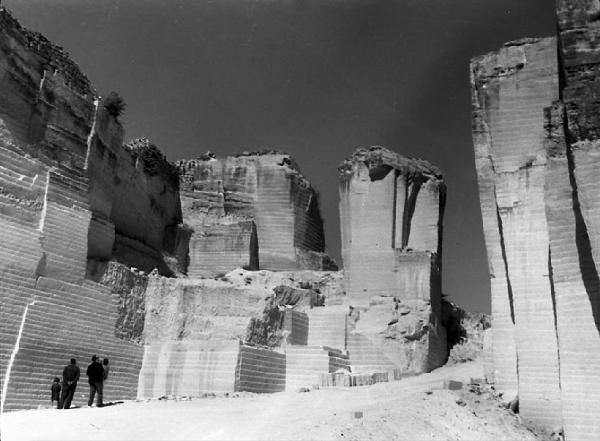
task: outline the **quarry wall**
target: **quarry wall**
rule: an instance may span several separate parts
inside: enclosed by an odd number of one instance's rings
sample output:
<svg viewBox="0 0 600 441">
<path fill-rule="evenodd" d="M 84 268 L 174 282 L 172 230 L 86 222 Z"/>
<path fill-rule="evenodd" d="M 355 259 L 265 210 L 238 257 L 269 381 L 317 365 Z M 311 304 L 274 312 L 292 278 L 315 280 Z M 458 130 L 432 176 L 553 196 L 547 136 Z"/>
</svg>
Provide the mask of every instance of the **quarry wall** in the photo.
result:
<svg viewBox="0 0 600 441">
<path fill-rule="evenodd" d="M 492 289 L 492 345 L 495 382 L 502 390 L 518 390 L 521 413 L 528 419 L 552 429 L 561 424 L 567 441 L 599 439 L 600 431 L 597 415 L 600 408 L 600 375 L 596 367 L 600 360 L 600 285 L 598 277 L 598 185 L 596 177 L 598 162 L 598 105 L 596 101 L 600 55 L 596 23 L 599 11 L 596 2 L 559 0 L 557 4 L 558 38 L 529 39 L 507 44 L 500 51 L 472 60 L 475 153 Z"/>
<path fill-rule="evenodd" d="M 35 407 L 48 402 L 48 386 L 73 356 L 84 370 L 92 354 L 111 359 L 111 373 L 105 387 L 106 400 L 176 396 L 235 391 L 268 392 L 313 385 L 340 369 L 357 373 L 364 371 L 422 373 L 442 364 L 447 354 L 444 329 L 439 320 L 441 292 L 441 222 L 446 190 L 439 171 L 424 161 L 410 160 L 381 148 L 358 151 L 342 168 L 342 222 L 348 271 L 343 276 L 324 252 L 323 225 L 318 206 L 318 195 L 289 155 L 277 152 L 256 152 L 220 159 L 211 154 L 173 166 L 148 139 L 137 139 L 123 146 L 124 130 L 116 115 L 67 55 L 40 35 L 25 30 L 0 7 L 0 239 L 0 383 L 2 387 L 2 411 Z M 83 376 L 73 404 L 83 405 L 87 393 Z"/>
<path fill-rule="evenodd" d="M 84 369 L 92 354 L 110 358 L 112 370 L 105 391 L 107 399 L 135 398 L 143 351 L 137 340 L 142 313 L 135 313 L 134 309 L 143 309 L 143 300 L 139 301 L 133 285 L 142 284 L 144 275 L 124 267 L 117 270 L 112 260 L 149 269 L 159 265 L 166 226 L 179 222 L 177 184 L 163 169 L 148 170 L 148 162 L 138 151 L 120 148 L 122 129 L 114 116 L 109 115 L 87 79 L 67 55 L 40 35 L 23 29 L 6 10 L 0 8 L 0 147 L 0 296 L 0 383 L 2 387 L 2 410 L 37 407 L 48 402 L 48 386 L 73 356 Z M 82 404 L 81 395 L 86 393 L 83 378 L 73 404 Z M 148 229 L 138 228 L 141 219 L 148 222 Z M 139 280 L 127 287 L 126 278 Z M 124 242 L 129 250 L 122 252 Z"/>
</svg>

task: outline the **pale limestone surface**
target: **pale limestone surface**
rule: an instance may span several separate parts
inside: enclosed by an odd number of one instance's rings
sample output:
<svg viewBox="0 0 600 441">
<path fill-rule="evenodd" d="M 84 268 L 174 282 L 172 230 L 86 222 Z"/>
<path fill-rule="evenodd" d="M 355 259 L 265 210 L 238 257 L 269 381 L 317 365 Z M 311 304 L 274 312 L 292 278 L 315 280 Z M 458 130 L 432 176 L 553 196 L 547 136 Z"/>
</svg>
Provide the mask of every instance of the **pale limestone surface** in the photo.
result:
<svg viewBox="0 0 600 441">
<path fill-rule="evenodd" d="M 437 313 L 440 299 L 440 285 L 441 222 L 445 198 L 445 188 L 439 171 L 425 161 L 408 159 L 381 147 L 373 147 L 369 149 L 359 149 L 340 166 L 340 213 L 342 233 L 342 251 L 348 296 L 356 306 L 368 305 L 370 297 L 379 295 L 430 300 Z"/>
<path fill-rule="evenodd" d="M 550 226 L 550 243 L 557 312 L 557 324 L 560 355 L 564 431 L 567 440 L 591 440 L 600 438 L 600 373 L 597 368 L 600 363 L 600 285 L 598 274 L 600 267 L 600 186 L 597 175 L 600 164 L 600 131 L 599 106 L 596 97 L 599 91 L 597 70 L 600 63 L 599 33 L 597 23 L 599 10 L 597 2 L 586 0 L 578 2 L 559 0 L 557 4 L 561 64 L 563 77 L 562 106 L 556 105 L 547 112 L 548 152 L 551 159 L 547 184 L 547 210 Z"/>
<path fill-rule="evenodd" d="M 382 147 L 372 147 L 367 149 L 359 149 L 339 167 L 340 177 L 340 215 L 342 234 L 342 253 L 348 304 L 357 309 L 348 343 L 351 361 L 362 369 L 384 365 L 400 367 L 407 372 L 417 373 L 426 372 L 444 363 L 447 355 L 445 330 L 441 324 L 441 232 L 446 190 L 440 171 L 424 160 L 409 159 Z M 405 338 L 416 333 L 414 340 Z M 406 309 L 403 316 L 399 309 Z"/>
<path fill-rule="evenodd" d="M 300 172 L 290 155 L 276 152 L 257 152 L 219 159 L 210 153 L 201 158 L 178 162 L 180 176 L 181 200 L 185 223 L 193 229 L 190 245 L 190 258 L 188 272 L 189 277 L 212 276 L 229 271 L 237 266 L 249 269 L 284 270 L 308 269 L 321 270 L 335 269 L 334 265 L 324 253 L 323 223 L 319 211 L 317 194 Z"/>
<path fill-rule="evenodd" d="M 600 376 L 597 367 L 600 362 L 600 284 L 598 276 L 600 253 L 598 165 L 599 105 L 593 97 L 598 94 L 597 67 L 600 62 L 597 21 L 599 11 L 597 2 L 561 0 L 557 3 L 559 39 L 524 40 L 509 44 L 499 52 L 475 59 L 472 65 L 474 101 L 474 139 L 485 233 L 492 280 L 493 350 L 495 380 L 500 388 L 510 388 L 518 381 L 521 414 L 550 428 L 561 424 L 566 440 L 594 440 L 600 438 L 600 424 L 597 417 L 600 407 Z M 514 338 L 518 363 L 517 372 L 511 342 Z"/>
<path fill-rule="evenodd" d="M 124 301 L 123 296 L 133 299 L 140 294 L 133 286 L 142 283 L 144 276 L 125 267 L 104 272 L 112 258 L 123 259 L 126 264 L 143 267 L 145 260 L 161 260 L 161 246 L 166 225 L 176 223 L 180 217 L 176 185 L 145 169 L 147 162 L 114 143 L 123 135 L 118 122 L 107 114 L 87 79 L 66 55 L 41 36 L 22 29 L 6 10 L 0 8 L 0 140 L 0 377 L 3 410 L 35 407 L 48 401 L 48 386 L 73 356 L 84 369 L 93 354 L 110 358 L 112 370 L 105 391 L 107 399 L 135 398 L 143 351 L 135 337 L 141 318 L 135 311 L 143 308 L 143 301 Z M 74 405 L 81 405 L 86 391 L 84 376 L 74 399 Z M 130 251 L 119 254 L 120 242 L 127 242 Z M 106 181 L 99 181 L 97 171 L 105 171 L 109 177 Z M 147 220 L 148 230 L 136 225 L 141 219 Z M 127 288 L 128 277 L 137 281 Z M 163 191 L 166 196 L 162 199 L 157 195 Z"/>
<path fill-rule="evenodd" d="M 586 280 L 582 275 L 577 246 L 578 240 L 576 236 L 582 232 L 574 227 L 578 224 L 573 210 L 572 187 L 564 137 L 563 116 L 563 108 L 557 104 L 548 115 L 548 126 L 553 136 L 549 138 L 547 145 L 549 155 L 546 182 L 546 214 L 548 221 L 552 267 L 556 305 L 556 319 L 559 348 L 560 353 L 562 417 L 565 433 L 568 440 L 586 440 L 596 439 L 600 431 L 597 420 L 597 411 L 599 392 L 597 367 L 600 360 L 600 340 L 593 310 L 588 294 L 590 279 Z"/>
<path fill-rule="evenodd" d="M 286 351 L 304 348 L 311 344 L 309 327 L 314 333 L 311 311 L 341 308 L 335 305 L 343 296 L 342 275 L 336 272 L 302 271 L 274 272 L 237 269 L 219 278 L 209 279 L 150 277 L 146 294 L 146 315 L 144 327 L 144 357 L 139 379 L 138 398 L 154 398 L 162 396 L 198 396 L 206 392 L 232 392 L 237 390 L 256 392 L 273 392 L 286 389 Z M 308 323 L 294 327 L 292 323 L 286 332 L 298 332 L 304 335 L 291 335 L 279 348 L 251 348 L 244 345 L 251 318 L 261 318 L 265 307 L 274 295 L 273 289 L 282 285 L 296 288 L 307 287 L 319 290 L 334 306 L 310 309 L 305 305 L 291 312 L 308 313 Z M 329 373 L 329 368 L 316 372 L 323 364 L 311 365 L 309 356 L 304 364 L 297 364 L 292 356 L 290 363 L 296 367 L 287 387 L 295 387 L 301 379 L 312 378 L 308 385 L 315 384 L 319 373 Z M 342 325 L 341 332 L 340 349 L 344 349 L 345 329 Z M 344 325 L 345 309 L 339 313 Z M 328 340 L 314 346 L 326 345 Z M 325 358 L 330 359 L 326 351 Z"/>
<path fill-rule="evenodd" d="M 548 229 L 545 215 L 544 190 L 547 161 L 544 142 L 544 109 L 558 98 L 558 76 L 555 38 L 531 39 L 509 43 L 499 51 L 472 60 L 473 103 L 475 116 L 475 143 L 484 227 L 492 282 L 493 342 L 497 384 L 503 390 L 514 391 L 518 371 L 518 391 L 521 413 L 526 419 L 539 424 L 553 425 L 561 416 L 558 352 L 549 266 Z M 514 345 L 516 356 L 509 352 Z"/>
</svg>

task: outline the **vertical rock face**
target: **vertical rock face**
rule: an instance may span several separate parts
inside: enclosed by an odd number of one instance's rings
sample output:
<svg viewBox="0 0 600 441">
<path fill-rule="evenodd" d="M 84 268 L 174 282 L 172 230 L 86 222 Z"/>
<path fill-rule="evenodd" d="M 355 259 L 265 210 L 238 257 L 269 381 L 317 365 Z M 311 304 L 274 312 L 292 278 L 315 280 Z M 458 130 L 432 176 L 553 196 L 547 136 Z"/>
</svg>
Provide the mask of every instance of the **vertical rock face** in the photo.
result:
<svg viewBox="0 0 600 441">
<path fill-rule="evenodd" d="M 563 401 L 563 415 L 566 439 L 591 440 L 600 438 L 600 422 L 597 417 L 600 411 L 600 372 L 594 367 L 600 365 L 600 283 L 598 273 L 600 269 L 600 186 L 597 176 L 600 165 L 600 107 L 596 98 L 600 89 L 600 51 L 598 22 L 600 5 L 593 1 L 571 1 L 559 0 L 557 4 L 562 86 L 562 108 L 558 105 L 548 111 L 548 148 L 552 175 L 547 178 L 547 212 L 549 217 L 553 276 L 556 301 Z"/>
<path fill-rule="evenodd" d="M 592 440 L 600 438 L 600 374 L 596 368 L 600 362 L 600 285 L 598 262 L 600 258 L 599 186 L 598 182 L 600 117 L 598 104 L 600 49 L 597 25 L 600 9 L 596 1 L 559 0 L 557 4 L 559 34 L 557 47 L 554 39 L 528 40 L 510 44 L 497 53 L 473 60 L 474 139 L 484 226 L 492 284 L 493 334 L 493 355 L 496 382 L 504 389 L 518 383 L 521 413 L 551 428 L 562 422 L 566 440 Z"/>
<path fill-rule="evenodd" d="M 544 140 L 544 109 L 558 98 L 556 39 L 549 38 L 538 40 L 525 40 L 509 43 L 499 51 L 473 60 L 472 65 L 475 147 L 482 210 L 492 285 L 493 341 L 497 385 L 504 390 L 518 390 L 522 416 L 538 423 L 552 424 L 560 419 L 560 397 L 558 353 L 548 262 L 548 234 L 544 201 L 544 188 L 547 161 Z"/>
<path fill-rule="evenodd" d="M 94 353 L 111 359 L 111 381 L 107 383 L 106 394 L 112 398 L 132 398 L 136 396 L 137 380 L 143 352 L 139 342 L 140 317 L 144 316 L 140 293 L 145 283 L 143 274 L 108 263 L 112 258 L 148 270 L 161 264 L 166 231 L 173 232 L 180 217 L 176 175 L 160 168 L 165 164 L 142 148 L 121 148 L 122 129 L 119 123 L 107 113 L 87 79 L 64 53 L 41 36 L 23 29 L 4 9 L 0 8 L 0 202 L 0 377 L 3 410 L 32 407 L 47 403 L 48 382 L 59 374 L 72 356 L 83 366 Z M 162 263 L 164 273 L 170 270 Z"/>
<path fill-rule="evenodd" d="M 90 181 L 89 197 L 93 216 L 90 227 L 88 256 L 92 273 L 97 272 L 96 263 L 115 259 L 129 266 L 135 266 L 148 272 L 157 267 L 161 274 L 170 274 L 174 271 L 165 262 L 163 254 L 169 234 L 174 234 L 176 226 L 182 221 L 178 190 L 178 176 L 175 166 L 167 162 L 156 146 L 145 139 L 135 140 L 123 147 L 123 128 L 107 111 L 100 101 L 95 119 L 86 161 L 86 167 Z"/>
<path fill-rule="evenodd" d="M 383 364 L 382 356 L 395 365 L 416 373 L 428 371 L 442 364 L 446 358 L 445 332 L 439 320 L 441 311 L 441 232 L 446 190 L 440 171 L 426 161 L 409 159 L 381 147 L 372 147 L 368 149 L 359 149 L 340 166 L 340 210 L 344 272 L 349 304 L 362 310 L 356 318 L 356 334 L 349 339 L 351 361 L 354 353 L 360 359 L 355 361 L 360 365 Z M 399 316 L 400 304 L 406 312 L 407 317 Z M 383 355 L 379 356 L 370 349 L 374 345 Z"/>
<path fill-rule="evenodd" d="M 323 225 L 318 206 L 318 196 L 288 154 L 268 152 L 264 153 L 250 153 L 218 160 L 212 153 L 195 160 L 178 162 L 184 222 L 194 230 L 190 242 L 190 256 L 188 273 L 191 277 L 212 276 L 239 267 L 250 269 L 286 270 L 303 269 L 334 269 L 334 265 L 324 253 Z"/>
<path fill-rule="evenodd" d="M 547 122 L 548 138 L 547 142 L 548 162 L 546 181 L 546 213 L 549 230 L 553 287 L 556 309 L 556 320 L 559 348 L 562 413 L 566 440 L 591 440 L 600 437 L 600 426 L 597 419 L 600 391 L 598 371 L 596 367 L 600 361 L 600 339 L 598 331 L 597 295 L 598 287 L 589 254 L 584 255 L 582 245 L 586 236 L 584 223 L 574 199 L 573 185 L 575 181 L 564 136 L 564 114 L 562 106 L 558 103 L 547 111 Z"/>
<path fill-rule="evenodd" d="M 441 224 L 445 200 L 445 188 L 440 172 L 426 161 L 409 159 L 381 147 L 373 147 L 369 149 L 358 149 L 351 158 L 340 165 L 340 208 L 342 236 L 342 249 L 348 296 L 355 305 L 367 305 L 372 296 L 396 296 L 405 299 L 419 299 L 430 301 L 434 310 L 438 313 L 441 296 L 440 274 L 441 250 Z"/>
<path fill-rule="evenodd" d="M 440 171 L 425 161 L 408 159 L 381 147 L 372 147 L 368 149 L 359 149 L 340 166 L 340 210 L 342 234 L 342 255 L 349 299 L 357 305 L 368 304 L 371 297 L 379 295 L 416 299 L 431 300 L 432 306 L 437 313 L 440 300 L 441 224 L 446 192 Z"/>
</svg>

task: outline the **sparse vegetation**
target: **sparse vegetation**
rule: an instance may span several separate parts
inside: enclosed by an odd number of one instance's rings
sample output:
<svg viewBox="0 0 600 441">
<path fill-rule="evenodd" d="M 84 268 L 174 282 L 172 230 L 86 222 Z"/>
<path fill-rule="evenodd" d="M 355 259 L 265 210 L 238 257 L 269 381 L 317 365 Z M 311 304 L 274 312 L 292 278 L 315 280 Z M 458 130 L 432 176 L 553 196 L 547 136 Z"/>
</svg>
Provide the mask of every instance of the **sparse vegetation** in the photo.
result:
<svg viewBox="0 0 600 441">
<path fill-rule="evenodd" d="M 116 118 L 120 117 L 124 113 L 126 106 L 126 104 L 124 100 L 118 92 L 112 91 L 107 97 L 103 99 L 103 105 L 106 109 L 110 115 Z"/>
</svg>

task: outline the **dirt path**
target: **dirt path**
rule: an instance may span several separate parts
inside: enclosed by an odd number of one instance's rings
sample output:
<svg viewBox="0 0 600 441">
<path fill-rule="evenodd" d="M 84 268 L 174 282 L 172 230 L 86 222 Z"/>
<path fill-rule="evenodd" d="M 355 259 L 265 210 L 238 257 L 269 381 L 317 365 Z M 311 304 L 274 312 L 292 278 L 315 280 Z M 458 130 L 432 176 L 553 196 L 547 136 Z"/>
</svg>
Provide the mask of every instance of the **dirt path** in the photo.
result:
<svg viewBox="0 0 600 441">
<path fill-rule="evenodd" d="M 485 395 L 479 395 L 466 391 L 448 391 L 441 388 L 444 379 L 468 380 L 472 377 L 481 377 L 481 364 L 471 363 L 453 367 L 444 367 L 430 374 L 367 387 L 315 390 L 306 393 L 288 392 L 269 395 L 239 394 L 239 397 L 221 397 L 182 401 L 129 402 L 100 409 L 86 408 L 61 411 L 53 409 L 13 412 L 2 415 L 2 441 L 57 440 L 301 440 L 324 439 L 347 440 L 494 440 L 537 440 L 541 439 L 519 425 L 517 417 L 499 406 L 498 402 Z M 363 412 L 363 418 L 354 418 L 354 412 Z"/>
</svg>

